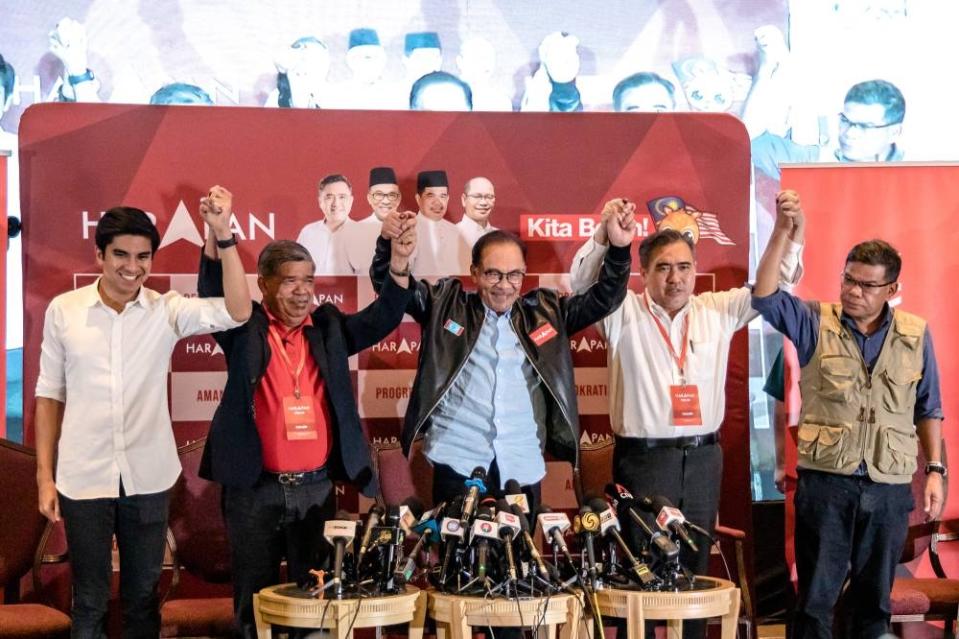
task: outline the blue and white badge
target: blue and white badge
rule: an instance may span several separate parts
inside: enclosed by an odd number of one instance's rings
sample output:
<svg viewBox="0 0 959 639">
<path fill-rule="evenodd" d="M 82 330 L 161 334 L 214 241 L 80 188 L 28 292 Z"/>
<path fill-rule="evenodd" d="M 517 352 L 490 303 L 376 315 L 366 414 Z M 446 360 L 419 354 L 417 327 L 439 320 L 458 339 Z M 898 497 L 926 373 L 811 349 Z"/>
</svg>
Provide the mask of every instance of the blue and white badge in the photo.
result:
<svg viewBox="0 0 959 639">
<path fill-rule="evenodd" d="M 444 325 L 445 329 L 456 336 L 461 336 L 464 330 L 464 327 L 451 319 L 447 319 Z"/>
</svg>

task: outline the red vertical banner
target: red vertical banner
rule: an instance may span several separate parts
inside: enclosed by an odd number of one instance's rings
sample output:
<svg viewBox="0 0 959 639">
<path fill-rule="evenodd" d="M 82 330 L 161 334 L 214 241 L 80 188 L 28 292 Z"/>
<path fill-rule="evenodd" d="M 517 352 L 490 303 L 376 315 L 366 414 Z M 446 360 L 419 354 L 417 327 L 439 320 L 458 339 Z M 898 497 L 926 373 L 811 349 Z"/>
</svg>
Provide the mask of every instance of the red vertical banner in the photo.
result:
<svg viewBox="0 0 959 639">
<path fill-rule="evenodd" d="M 949 289 L 959 277 L 959 225 L 959 164 L 921 164 L 898 163 L 859 165 L 808 165 L 783 167 L 782 187 L 799 191 L 807 218 L 805 275 L 796 293 L 804 299 L 838 301 L 841 274 L 848 251 L 856 243 L 872 239 L 884 239 L 899 251 L 903 263 L 899 281 L 901 291 L 891 304 L 926 319 L 934 342 L 939 370 L 944 414 L 947 418 L 943 431 L 949 460 L 959 459 L 959 437 L 949 425 L 959 414 L 959 396 L 954 391 L 955 380 L 959 377 L 959 362 L 953 355 L 959 348 L 959 336 L 956 331 L 959 314 L 959 297 Z M 955 517 L 959 512 L 956 500 L 951 500 L 941 518 Z M 796 446 L 793 438 L 786 438 L 787 446 Z M 792 527 L 787 525 L 787 536 L 792 535 Z M 794 473 L 795 454 L 791 458 Z"/>
<path fill-rule="evenodd" d="M 4 259 L 0 260 L 0 342 L 4 347 L 3 356 L 0 360 L 0 407 L 5 407 L 0 416 L 0 439 L 5 439 L 7 435 L 6 420 L 6 336 L 5 332 L 6 326 L 6 255 L 8 242 L 7 215 L 7 184 L 8 158 L 4 151 L 0 151 L 0 211 L 5 212 L 0 217 L 0 235 L 3 239 L 4 249 Z"/>
</svg>

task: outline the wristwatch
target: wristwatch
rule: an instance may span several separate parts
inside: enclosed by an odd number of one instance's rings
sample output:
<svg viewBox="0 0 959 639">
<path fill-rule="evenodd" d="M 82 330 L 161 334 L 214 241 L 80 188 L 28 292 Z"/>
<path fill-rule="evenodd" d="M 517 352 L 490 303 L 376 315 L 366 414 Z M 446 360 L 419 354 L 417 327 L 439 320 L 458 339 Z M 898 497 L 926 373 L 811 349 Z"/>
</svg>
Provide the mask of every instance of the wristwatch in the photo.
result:
<svg viewBox="0 0 959 639">
<path fill-rule="evenodd" d="M 217 239 L 216 242 L 218 249 L 225 249 L 237 245 L 238 241 L 235 233 L 233 233 L 229 239 L 223 240 Z"/>
<path fill-rule="evenodd" d="M 929 474 L 935 472 L 940 474 L 944 479 L 948 473 L 946 466 L 940 462 L 928 462 L 925 466 L 925 474 Z"/>
<path fill-rule="evenodd" d="M 74 85 L 94 80 L 95 78 L 93 71 L 88 68 L 84 73 L 76 75 L 69 75 L 67 79 L 70 85 Z"/>
</svg>

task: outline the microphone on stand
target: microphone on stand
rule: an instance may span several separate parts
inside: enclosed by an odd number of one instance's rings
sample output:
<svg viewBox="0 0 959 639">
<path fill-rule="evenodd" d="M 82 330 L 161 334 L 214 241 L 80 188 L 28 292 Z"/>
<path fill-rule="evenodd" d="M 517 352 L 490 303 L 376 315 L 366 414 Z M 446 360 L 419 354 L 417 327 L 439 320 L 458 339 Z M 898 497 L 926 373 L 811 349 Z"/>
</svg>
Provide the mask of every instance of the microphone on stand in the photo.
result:
<svg viewBox="0 0 959 639">
<path fill-rule="evenodd" d="M 611 536 L 620 549 L 634 574 L 643 585 L 649 585 L 656 582 L 656 576 L 652 573 L 647 565 L 637 559 L 628 546 L 619 531 L 620 527 L 619 521 L 614 511 L 604 499 L 597 497 L 589 500 L 589 505 L 594 511 L 600 513 L 600 534 Z"/>
<path fill-rule="evenodd" d="M 510 479 L 505 484 L 505 500 L 511 505 L 516 504 L 523 510 L 524 514 L 530 514 L 529 502 L 527 496 L 523 491 L 518 481 L 514 479 Z"/>
<path fill-rule="evenodd" d="M 587 570 L 593 592 L 598 589 L 599 571 L 595 550 L 594 536 L 599 533 L 601 528 L 600 516 L 588 506 L 583 506 L 574 520 L 573 525 L 574 532 L 581 537 L 586 550 L 587 564 Z"/>
<path fill-rule="evenodd" d="M 511 512 L 518 518 L 520 525 L 522 538 L 538 571 L 543 579 L 549 580 L 550 574 L 546 567 L 545 563 L 530 534 L 529 523 L 520 506 L 513 504 L 510 507 Z"/>
<path fill-rule="evenodd" d="M 344 558 L 347 546 L 354 540 L 356 533 L 356 522 L 349 519 L 349 514 L 343 511 L 337 511 L 333 520 L 326 521 L 324 525 L 324 537 L 334 547 L 333 582 L 336 598 L 342 598 L 344 593 L 343 574 Z"/>
<path fill-rule="evenodd" d="M 553 512 L 547 505 L 541 505 L 537 510 L 537 520 L 538 524 L 542 530 L 545 538 L 549 539 L 555 547 L 557 547 L 571 566 L 576 565 L 565 541 L 564 534 L 571 528 L 571 523 L 568 517 L 565 513 L 559 513 Z"/>
<path fill-rule="evenodd" d="M 643 500 L 636 501 L 630 492 L 620 484 L 606 484 L 605 491 L 621 513 L 625 512 L 642 531 L 649 540 L 652 547 L 656 548 L 659 553 L 669 561 L 679 555 L 679 547 L 667 536 L 650 526 L 635 508 L 637 504 L 644 510 L 649 510 Z"/>
<path fill-rule="evenodd" d="M 486 494 L 487 490 L 486 485 L 487 476 L 486 471 L 483 467 L 477 465 L 472 472 L 470 478 L 464 482 L 467 489 L 463 504 L 461 519 L 461 523 L 464 528 L 468 526 L 476 508 L 479 497 Z"/>
<path fill-rule="evenodd" d="M 499 525 L 494 521 L 495 509 L 495 500 L 488 498 L 481 503 L 473 523 L 470 536 L 470 543 L 476 543 L 477 567 L 477 576 L 481 581 L 486 578 L 490 539 L 499 540 Z"/>
<path fill-rule="evenodd" d="M 412 527 L 412 531 L 417 533 L 419 537 L 404 565 L 402 573 L 405 580 L 409 581 L 412 576 L 416 566 L 416 558 L 421 551 L 440 537 L 440 519 L 447 504 L 444 502 L 430 511 L 422 512 L 422 504 L 419 509 L 421 513 L 416 524 Z M 411 509 L 415 515 L 416 510 L 411 504 Z"/>
<path fill-rule="evenodd" d="M 357 555 L 356 565 L 358 569 L 362 564 L 362 562 L 369 548 L 373 530 L 380 522 L 385 512 L 381 506 L 375 504 L 369 509 L 368 518 L 363 533 Z"/>
<path fill-rule="evenodd" d="M 679 509 L 674 507 L 667 497 L 661 496 L 655 496 L 651 498 L 652 511 L 658 513 L 656 516 L 656 523 L 661 530 L 671 532 L 675 535 L 694 552 L 698 552 L 698 546 L 691 538 L 686 528 L 686 519 Z"/>
<path fill-rule="evenodd" d="M 515 582 L 518 578 L 518 573 L 516 565 L 513 544 L 514 541 L 521 531 L 521 526 L 518 517 L 510 511 L 510 504 L 504 499 L 499 499 L 496 504 L 498 509 L 496 520 L 499 525 L 499 535 L 504 547 L 507 563 L 508 578 L 510 582 Z"/>
</svg>

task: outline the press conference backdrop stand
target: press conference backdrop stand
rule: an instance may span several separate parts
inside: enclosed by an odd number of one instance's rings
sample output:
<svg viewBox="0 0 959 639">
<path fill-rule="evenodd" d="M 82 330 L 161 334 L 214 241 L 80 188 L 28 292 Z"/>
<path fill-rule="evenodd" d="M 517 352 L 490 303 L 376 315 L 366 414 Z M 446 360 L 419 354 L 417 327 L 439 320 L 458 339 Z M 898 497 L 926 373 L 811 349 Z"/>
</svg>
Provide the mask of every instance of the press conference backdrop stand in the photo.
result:
<svg viewBox="0 0 959 639">
<path fill-rule="evenodd" d="M 699 576 L 696 581 L 709 582 L 709 587 L 695 590 L 672 592 L 641 591 L 610 588 L 597 591 L 597 603 L 603 617 L 615 617 L 627 619 L 628 639 L 643 639 L 645 635 L 645 621 L 667 620 L 667 639 L 681 639 L 683 620 L 720 617 L 722 626 L 721 639 L 735 639 L 740 609 L 740 591 L 733 583 L 726 580 Z"/>
<path fill-rule="evenodd" d="M 272 624 L 298 628 L 328 629 L 335 639 L 346 639 L 352 637 L 354 630 L 360 628 L 379 627 L 405 623 L 409 624 L 408 638 L 422 639 L 426 608 L 426 592 L 408 584 L 402 594 L 374 597 L 335 599 L 320 599 L 308 596 L 293 583 L 267 587 L 252 597 L 258 639 L 272 639 Z"/>
</svg>

